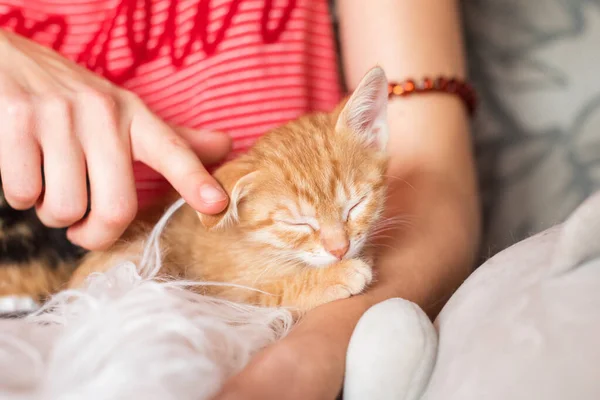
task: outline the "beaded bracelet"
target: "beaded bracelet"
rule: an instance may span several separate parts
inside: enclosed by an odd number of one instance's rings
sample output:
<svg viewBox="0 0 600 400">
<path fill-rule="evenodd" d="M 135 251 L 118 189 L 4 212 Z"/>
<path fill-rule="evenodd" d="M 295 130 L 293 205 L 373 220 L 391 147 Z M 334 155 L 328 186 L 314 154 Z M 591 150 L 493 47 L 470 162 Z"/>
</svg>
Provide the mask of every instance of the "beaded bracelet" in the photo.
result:
<svg viewBox="0 0 600 400">
<path fill-rule="evenodd" d="M 389 97 L 398 96 L 402 97 L 417 93 L 437 92 L 455 94 L 459 96 L 467 108 L 470 115 L 474 114 L 477 103 L 476 93 L 472 86 L 466 82 L 456 78 L 446 78 L 442 76 L 433 79 L 426 77 L 417 83 L 411 79 L 399 82 L 390 82 L 388 85 L 388 93 Z"/>
</svg>

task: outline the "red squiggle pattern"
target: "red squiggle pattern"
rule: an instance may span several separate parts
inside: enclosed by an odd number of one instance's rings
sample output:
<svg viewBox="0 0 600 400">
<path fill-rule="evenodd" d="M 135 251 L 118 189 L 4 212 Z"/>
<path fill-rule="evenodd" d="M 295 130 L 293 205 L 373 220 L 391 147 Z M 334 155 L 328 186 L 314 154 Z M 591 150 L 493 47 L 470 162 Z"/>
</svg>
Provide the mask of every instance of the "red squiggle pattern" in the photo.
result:
<svg viewBox="0 0 600 400">
<path fill-rule="evenodd" d="M 149 47 L 152 21 L 155 5 L 153 0 L 121 0 L 111 18 L 105 21 L 75 60 L 91 70 L 101 74 L 114 83 L 121 84 L 134 76 L 139 66 L 157 59 L 163 46 L 169 47 L 172 66 L 180 67 L 191 52 L 195 42 L 200 39 L 201 47 L 206 56 L 212 56 L 216 51 L 217 47 L 223 40 L 227 31 L 231 26 L 233 18 L 244 0 L 232 0 L 221 25 L 217 30 L 212 41 L 208 40 L 208 27 L 211 12 L 210 5 L 211 0 L 199 0 L 192 29 L 186 42 L 177 56 L 176 35 L 176 20 L 179 0 L 171 0 L 163 31 L 154 47 Z M 50 46 L 60 52 L 67 30 L 67 25 L 64 17 L 56 15 L 49 16 L 44 20 L 33 23 L 30 27 L 26 27 L 24 15 L 20 9 L 13 9 L 0 17 L 0 26 L 10 25 L 14 21 L 14 31 L 24 36 L 34 38 L 37 33 L 45 31 L 50 27 L 55 26 L 59 28 L 56 38 Z M 113 35 L 119 16 L 125 16 L 127 46 L 133 58 L 132 64 L 126 69 L 116 72 L 109 69 L 107 56 L 109 43 L 115 39 Z M 263 43 L 275 43 L 284 30 L 296 5 L 296 0 L 289 0 L 275 29 L 268 29 L 273 0 L 265 0 L 260 21 Z M 136 40 L 136 30 L 134 26 L 134 13 L 139 9 L 143 9 L 144 15 L 141 40 Z M 93 51 L 99 47 L 100 51 Z"/>
<path fill-rule="evenodd" d="M 67 25 L 64 18 L 61 16 L 53 15 L 47 16 L 44 20 L 34 22 L 28 26 L 27 25 L 22 10 L 18 9 L 11 9 L 10 11 L 0 16 L 0 27 L 13 27 L 13 31 L 29 38 L 35 38 L 38 33 L 46 31 L 53 26 L 58 28 L 58 32 L 55 39 L 51 42 L 51 47 L 55 50 L 59 51 L 64 41 L 65 36 L 67 32 Z"/>
</svg>

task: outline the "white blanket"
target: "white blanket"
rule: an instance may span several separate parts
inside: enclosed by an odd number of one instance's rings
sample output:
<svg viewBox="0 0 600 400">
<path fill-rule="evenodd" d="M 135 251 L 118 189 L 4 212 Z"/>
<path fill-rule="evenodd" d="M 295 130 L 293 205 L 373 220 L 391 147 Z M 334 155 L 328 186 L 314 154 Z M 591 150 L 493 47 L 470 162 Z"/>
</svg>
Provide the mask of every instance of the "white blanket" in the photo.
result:
<svg viewBox="0 0 600 400">
<path fill-rule="evenodd" d="M 565 223 L 517 244 L 490 259 L 473 273 L 454 295 L 437 318 L 434 329 L 420 309 L 411 303 L 396 298 L 377 305 L 364 315 L 354 333 L 348 355 L 344 400 L 410 400 L 600 400 L 600 193 L 596 193 L 577 209 Z"/>
<path fill-rule="evenodd" d="M 159 282 L 153 279 L 160 266 L 160 255 L 156 241 L 169 216 L 182 203 L 178 202 L 167 212 L 150 237 L 142 262 L 138 266 L 128 263 L 116 266 L 106 274 L 97 274 L 90 277 L 87 287 L 80 291 L 67 291 L 59 293 L 40 311 L 24 319 L 0 320 L 0 400 L 129 400 L 133 399 L 162 400 L 209 399 L 218 391 L 224 380 L 244 367 L 255 352 L 284 335 L 292 325 L 291 313 L 283 309 L 250 307 L 199 295 L 184 289 L 185 282 Z"/>
</svg>

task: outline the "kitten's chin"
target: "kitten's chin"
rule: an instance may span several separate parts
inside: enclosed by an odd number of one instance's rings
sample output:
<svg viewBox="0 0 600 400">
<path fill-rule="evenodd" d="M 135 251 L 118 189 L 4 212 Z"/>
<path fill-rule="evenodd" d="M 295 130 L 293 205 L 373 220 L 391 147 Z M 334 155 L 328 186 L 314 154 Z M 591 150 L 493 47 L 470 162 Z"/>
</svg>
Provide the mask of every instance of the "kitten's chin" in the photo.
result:
<svg viewBox="0 0 600 400">
<path fill-rule="evenodd" d="M 328 254 L 310 254 L 304 253 L 299 255 L 299 258 L 305 263 L 312 267 L 317 268 L 325 268 L 330 266 L 340 261 L 333 256 Z"/>
</svg>

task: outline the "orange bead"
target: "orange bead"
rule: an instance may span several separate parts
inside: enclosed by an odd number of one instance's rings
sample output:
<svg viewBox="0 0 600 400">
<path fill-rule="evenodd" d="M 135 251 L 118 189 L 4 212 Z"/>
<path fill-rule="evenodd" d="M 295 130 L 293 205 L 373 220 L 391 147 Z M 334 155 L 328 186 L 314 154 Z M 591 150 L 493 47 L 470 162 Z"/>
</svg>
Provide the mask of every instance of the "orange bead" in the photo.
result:
<svg viewBox="0 0 600 400">
<path fill-rule="evenodd" d="M 423 88 L 427 90 L 429 90 L 433 88 L 433 83 L 432 79 L 428 78 L 424 78 L 423 83 Z"/>
<path fill-rule="evenodd" d="M 457 78 L 439 76 L 434 79 L 429 77 L 425 77 L 418 81 L 418 85 L 414 79 L 409 79 L 399 82 L 388 82 L 388 97 L 395 96 L 406 96 L 417 93 L 425 93 L 433 91 L 442 92 L 458 95 L 466 105 L 470 113 L 473 114 L 477 105 L 477 98 L 475 90 L 469 83 Z"/>
<path fill-rule="evenodd" d="M 395 85 L 393 91 L 394 94 L 397 95 L 402 95 L 404 94 L 404 90 L 402 86 L 400 85 Z"/>
</svg>

